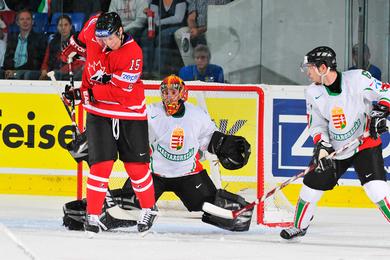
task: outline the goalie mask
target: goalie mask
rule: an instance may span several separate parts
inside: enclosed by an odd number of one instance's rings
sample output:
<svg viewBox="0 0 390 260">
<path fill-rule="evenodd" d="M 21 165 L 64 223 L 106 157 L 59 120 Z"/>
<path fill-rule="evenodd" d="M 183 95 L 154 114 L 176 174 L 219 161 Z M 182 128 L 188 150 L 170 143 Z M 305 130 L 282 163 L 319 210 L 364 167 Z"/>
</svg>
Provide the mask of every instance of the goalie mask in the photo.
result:
<svg viewBox="0 0 390 260">
<path fill-rule="evenodd" d="M 160 85 L 160 89 L 162 101 L 166 112 L 168 116 L 174 115 L 179 109 L 182 104 L 187 100 L 188 96 L 188 92 L 182 79 L 175 75 L 171 75 L 163 79 Z"/>
</svg>

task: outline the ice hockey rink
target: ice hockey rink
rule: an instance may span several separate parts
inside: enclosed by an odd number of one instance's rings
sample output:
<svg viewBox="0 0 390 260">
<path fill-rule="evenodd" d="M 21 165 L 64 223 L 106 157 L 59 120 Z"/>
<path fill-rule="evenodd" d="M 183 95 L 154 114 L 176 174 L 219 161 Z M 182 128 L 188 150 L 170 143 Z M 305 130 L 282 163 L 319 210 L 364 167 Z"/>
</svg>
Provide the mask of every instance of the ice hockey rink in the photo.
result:
<svg viewBox="0 0 390 260">
<path fill-rule="evenodd" d="M 56 197 L 5 195 L 0 195 L 0 259 L 5 260 L 40 259 L 53 260 L 142 259 L 178 259 L 182 260 L 219 259 L 239 260 L 261 259 L 390 259 L 390 226 L 377 209 L 319 208 L 314 220 L 306 236 L 298 241 L 292 242 L 283 241 L 279 236 L 280 228 L 269 228 L 252 224 L 249 232 L 235 233 L 225 231 L 203 223 L 199 220 L 199 214 L 192 214 L 163 211 L 149 234 L 143 238 L 138 234 L 135 227 L 121 229 L 116 231 L 99 233 L 93 239 L 89 239 L 84 232 L 66 230 L 62 225 L 62 205 L 73 199 L 69 197 Z"/>
</svg>

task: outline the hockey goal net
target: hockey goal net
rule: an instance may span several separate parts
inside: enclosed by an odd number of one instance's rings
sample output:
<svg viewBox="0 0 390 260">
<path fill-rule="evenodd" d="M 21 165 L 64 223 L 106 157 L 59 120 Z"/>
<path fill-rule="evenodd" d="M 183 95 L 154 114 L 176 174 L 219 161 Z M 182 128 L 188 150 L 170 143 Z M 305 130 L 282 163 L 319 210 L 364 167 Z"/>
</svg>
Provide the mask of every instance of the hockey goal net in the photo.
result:
<svg viewBox="0 0 390 260">
<path fill-rule="evenodd" d="M 217 159 L 214 155 L 208 154 L 202 163 L 209 173 L 217 188 L 224 188 L 232 192 L 242 195 L 250 203 L 277 185 L 270 170 L 265 172 L 264 161 L 264 138 L 269 138 L 264 135 L 264 93 L 260 86 L 242 85 L 234 85 L 198 82 L 189 82 L 185 85 L 189 88 L 189 97 L 188 101 L 201 107 L 208 113 L 221 132 L 228 134 L 244 136 L 251 145 L 251 156 L 247 165 L 240 170 L 232 171 L 226 170 L 212 162 Z M 286 226 L 291 224 L 293 209 L 281 190 L 273 196 L 258 205 L 254 215 L 257 223 L 269 226 Z M 162 208 L 176 210 L 185 210 L 184 206 L 173 193 L 167 192 L 159 199 L 158 206 Z M 116 163 L 109 184 L 111 189 L 120 188 L 126 179 L 127 175 L 121 163 Z M 159 90 L 159 82 L 145 81 L 147 103 L 161 102 Z M 85 193 L 85 185 L 88 169 L 84 167 L 84 177 L 78 181 L 79 194 Z"/>
</svg>

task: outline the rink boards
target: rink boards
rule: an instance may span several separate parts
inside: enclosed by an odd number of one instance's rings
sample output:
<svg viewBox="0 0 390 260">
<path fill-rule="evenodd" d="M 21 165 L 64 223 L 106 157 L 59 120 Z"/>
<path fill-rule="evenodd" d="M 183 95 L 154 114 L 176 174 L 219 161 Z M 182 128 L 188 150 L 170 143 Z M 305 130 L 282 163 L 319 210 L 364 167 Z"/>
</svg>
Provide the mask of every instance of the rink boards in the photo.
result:
<svg viewBox="0 0 390 260">
<path fill-rule="evenodd" d="M 63 149 L 64 145 L 71 140 L 70 120 L 56 92 L 54 85 L 50 82 L 38 81 L 34 82 L 12 81 L 1 81 L 0 89 L 0 193 L 7 194 L 62 195 L 76 195 L 76 167 L 74 162 L 67 151 Z M 264 92 L 264 171 L 273 175 L 276 181 L 281 181 L 305 169 L 306 165 L 309 161 L 312 149 L 312 143 L 305 129 L 306 125 L 305 104 L 303 94 L 304 86 L 276 86 L 258 85 Z M 253 148 L 251 159 L 247 166 L 241 170 L 239 174 L 233 174 L 222 171 L 223 186 L 229 183 L 228 188 L 234 192 L 244 188 L 256 188 L 257 145 L 254 131 L 257 131 L 256 110 L 258 106 L 258 101 L 254 95 L 226 96 L 220 95 L 216 103 L 207 104 L 210 114 L 220 128 L 221 119 L 226 120 L 226 130 L 232 130 L 232 126 L 238 124 L 233 133 L 247 137 Z M 324 196 L 319 204 L 324 206 L 373 207 L 366 197 L 353 171 L 348 171 L 335 189 Z M 300 187 L 300 181 L 285 188 L 285 195 L 294 203 Z M 387 168 L 390 164 L 389 138 L 387 134 L 383 137 L 385 162 Z M 157 91 L 147 91 L 147 103 L 160 101 Z M 125 176 L 122 166 L 116 166 L 112 177 Z M 219 119 L 214 118 L 213 109 L 218 109 L 222 114 Z M 229 100 L 238 99 L 239 106 L 232 107 Z M 232 185 L 234 179 L 239 181 L 238 186 Z M 197 100 L 190 96 L 190 102 L 197 103 Z M 64 86 L 65 82 L 61 82 L 60 86 Z"/>
</svg>

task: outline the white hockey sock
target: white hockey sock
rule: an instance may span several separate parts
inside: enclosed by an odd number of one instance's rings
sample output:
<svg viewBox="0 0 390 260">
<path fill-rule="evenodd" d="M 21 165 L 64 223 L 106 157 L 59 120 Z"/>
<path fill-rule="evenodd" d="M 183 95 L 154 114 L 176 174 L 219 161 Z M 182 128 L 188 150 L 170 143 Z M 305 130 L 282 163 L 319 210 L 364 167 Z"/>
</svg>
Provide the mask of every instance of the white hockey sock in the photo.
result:
<svg viewBox="0 0 390 260">
<path fill-rule="evenodd" d="M 317 202 L 319 201 L 323 194 L 323 191 L 319 190 L 315 190 L 310 188 L 305 185 L 303 185 L 301 190 L 300 193 L 300 197 L 297 204 L 295 214 L 294 222 L 294 226 L 301 229 L 307 228 L 309 225 L 314 213 L 317 206 Z"/>
<path fill-rule="evenodd" d="M 375 180 L 367 183 L 363 185 L 363 187 L 367 195 L 370 199 L 373 202 L 377 205 L 380 210 L 387 220 L 389 223 L 390 221 L 390 189 L 387 183 L 387 182 L 379 180 Z"/>
</svg>

